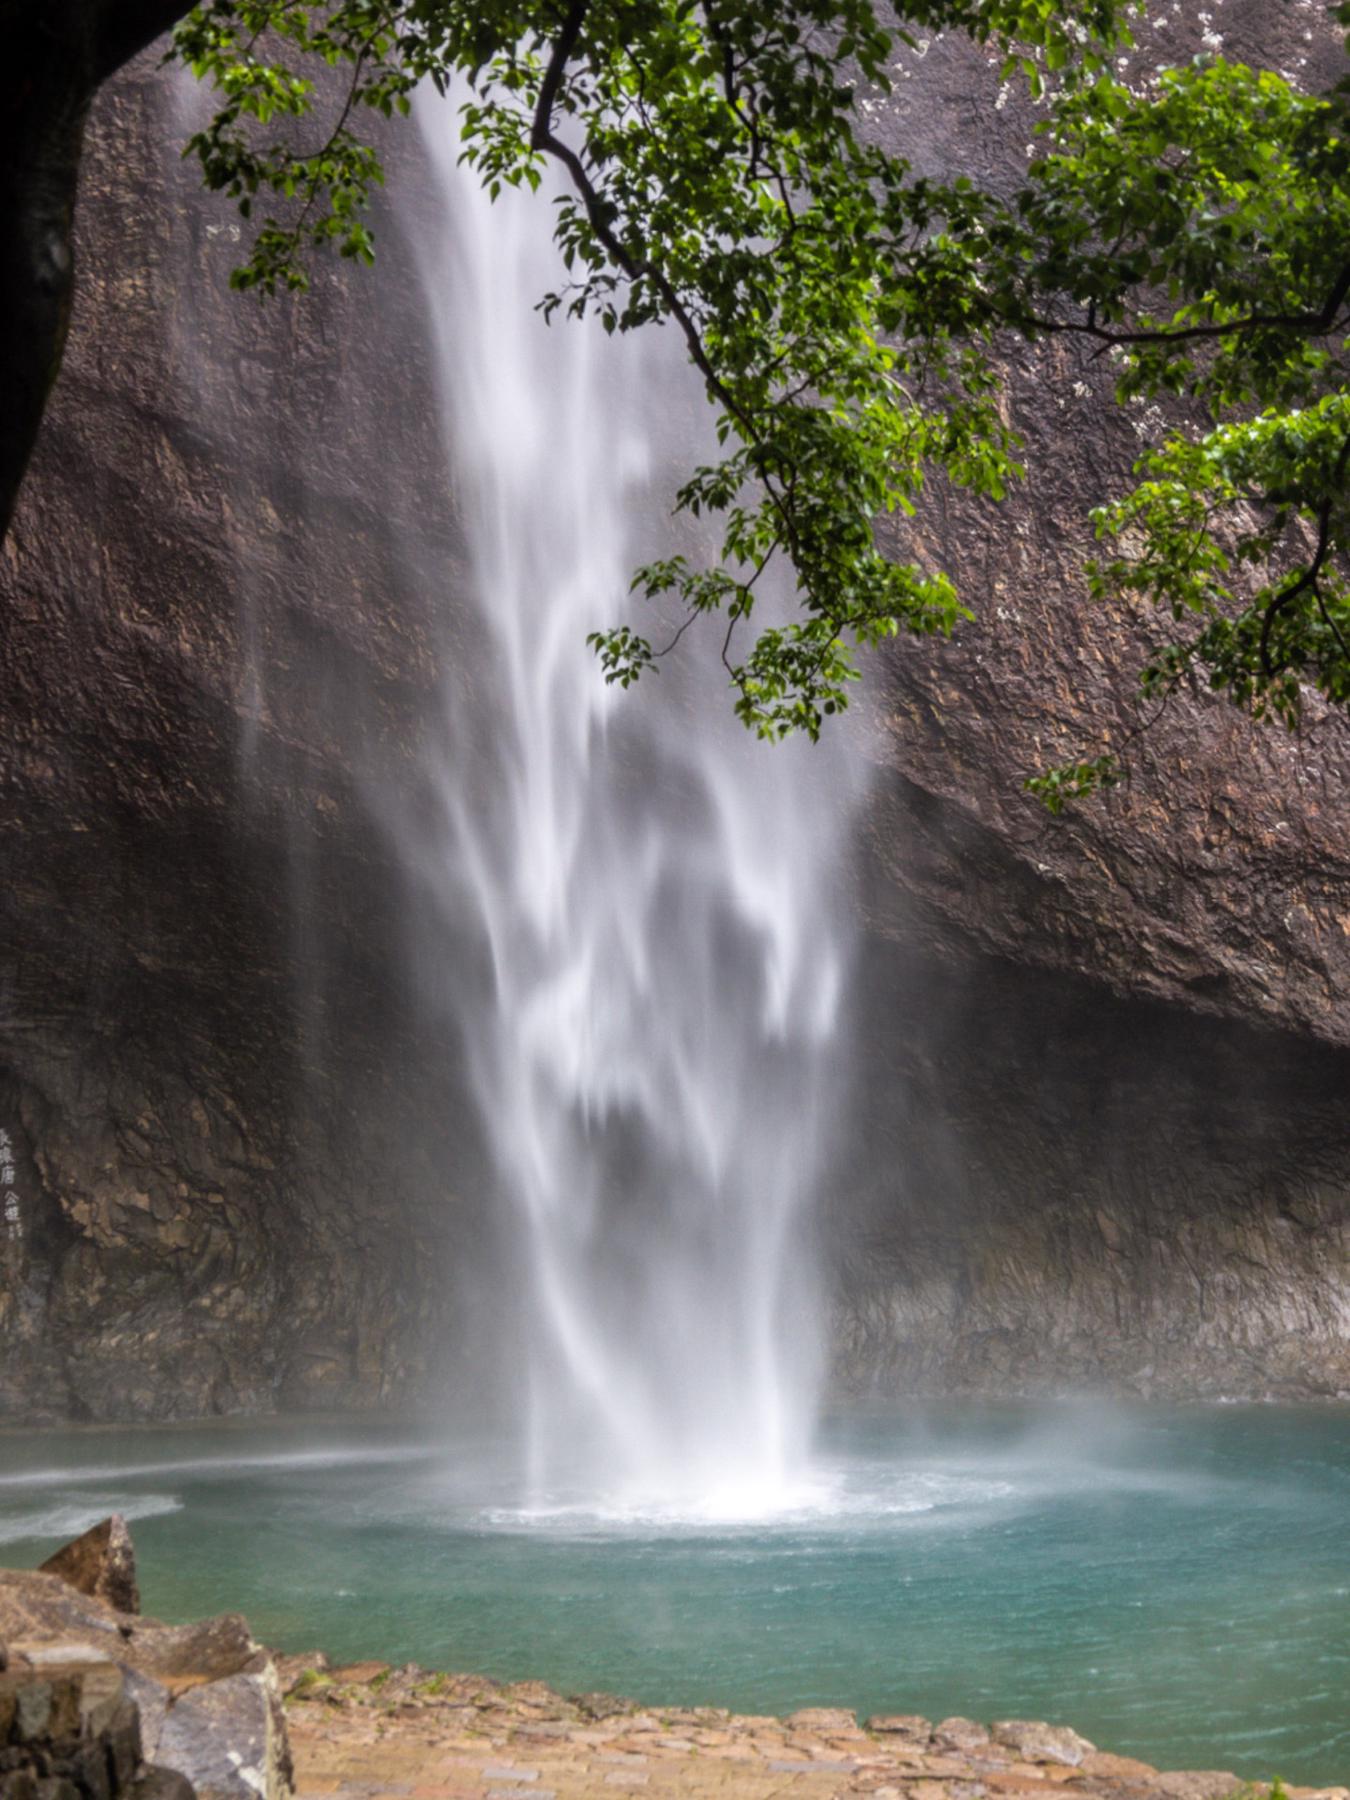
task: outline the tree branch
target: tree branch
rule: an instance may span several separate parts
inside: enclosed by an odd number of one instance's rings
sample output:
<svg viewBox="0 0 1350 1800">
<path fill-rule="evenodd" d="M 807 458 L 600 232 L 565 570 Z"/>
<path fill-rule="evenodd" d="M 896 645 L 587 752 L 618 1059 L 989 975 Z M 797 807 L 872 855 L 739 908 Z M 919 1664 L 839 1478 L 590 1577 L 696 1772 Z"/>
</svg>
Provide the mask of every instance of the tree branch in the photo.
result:
<svg viewBox="0 0 1350 1800">
<path fill-rule="evenodd" d="M 1225 323 L 1126 330 L 1099 325 L 1096 321 L 1096 301 L 1091 303 L 1083 320 L 1059 320 L 1027 312 L 1026 322 L 1037 329 L 1052 333 L 1069 333 L 1091 337 L 1107 345 L 1122 345 L 1212 340 L 1237 333 L 1264 328 L 1301 331 L 1317 337 L 1330 331 L 1342 306 L 1350 294 L 1350 262 L 1341 269 L 1324 305 L 1317 311 L 1253 313 Z"/>
<path fill-rule="evenodd" d="M 1270 642 L 1276 617 L 1297 597 L 1311 588 L 1317 594 L 1319 576 L 1331 553 L 1331 515 L 1337 489 L 1343 484 L 1350 455 L 1350 436 L 1343 443 L 1334 466 L 1328 491 L 1317 510 L 1318 534 L 1313 557 L 1309 565 L 1283 590 L 1268 603 L 1263 617 L 1259 648 L 1262 670 L 1268 678 L 1275 674 L 1270 658 Z"/>
<path fill-rule="evenodd" d="M 592 231 L 626 277 L 634 284 L 645 279 L 655 287 L 682 332 L 692 361 L 704 377 L 709 390 L 738 423 L 748 442 L 756 440 L 755 423 L 717 373 L 708 356 L 696 324 L 675 286 L 656 264 L 632 257 L 612 227 L 610 214 L 590 178 L 581 156 L 553 132 L 552 117 L 567 65 L 579 39 L 591 0 L 573 0 L 555 43 L 537 101 L 531 129 L 530 148 L 553 157 L 567 170 L 584 206 Z M 775 491 L 775 482 L 765 469 L 759 472 L 791 543 L 797 542 L 796 523 L 787 499 Z"/>
</svg>

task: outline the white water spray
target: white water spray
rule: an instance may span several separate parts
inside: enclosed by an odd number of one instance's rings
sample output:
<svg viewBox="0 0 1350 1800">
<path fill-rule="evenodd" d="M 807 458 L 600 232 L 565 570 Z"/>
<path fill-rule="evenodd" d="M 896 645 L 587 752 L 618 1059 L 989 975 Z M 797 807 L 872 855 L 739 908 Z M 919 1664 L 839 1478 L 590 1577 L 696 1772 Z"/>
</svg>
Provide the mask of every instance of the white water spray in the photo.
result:
<svg viewBox="0 0 1350 1800">
<path fill-rule="evenodd" d="M 839 748 L 758 744 L 736 723 L 715 651 L 716 621 L 676 675 L 664 673 L 630 695 L 605 689 L 585 635 L 626 615 L 632 566 L 666 544 L 652 534 L 669 504 L 670 474 L 707 453 L 698 387 L 665 347 L 610 341 L 589 324 L 544 324 L 533 307 L 558 276 L 547 198 L 508 193 L 494 206 L 461 169 L 455 110 L 439 104 L 421 114 L 446 197 L 445 248 L 425 270 L 440 345 L 439 374 L 483 639 L 483 675 L 450 724 L 439 786 L 447 828 L 441 883 L 453 916 L 473 915 L 491 960 L 490 994 L 465 1003 L 461 1021 L 503 1203 L 512 1207 L 523 1260 L 506 1336 L 525 1367 L 530 1507 L 580 1506 L 742 1517 L 793 1507 L 801 1499 L 821 1370 L 821 1303 L 807 1215 L 828 1181 L 847 941 L 838 884 L 855 788 Z"/>
</svg>

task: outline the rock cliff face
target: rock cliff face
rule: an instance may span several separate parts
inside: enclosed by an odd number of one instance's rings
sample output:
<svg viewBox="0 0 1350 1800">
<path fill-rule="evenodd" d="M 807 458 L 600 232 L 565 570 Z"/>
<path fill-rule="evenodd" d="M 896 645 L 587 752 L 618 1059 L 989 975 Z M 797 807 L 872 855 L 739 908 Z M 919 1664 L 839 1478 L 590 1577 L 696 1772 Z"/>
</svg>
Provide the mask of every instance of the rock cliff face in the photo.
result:
<svg viewBox="0 0 1350 1800">
<path fill-rule="evenodd" d="M 453 1130 L 446 1045 L 428 1039 L 401 985 L 402 904 L 392 851 L 359 790 L 377 771 L 395 781 L 416 759 L 420 723 L 441 691 L 426 609 L 436 581 L 401 579 L 413 565 L 454 566 L 445 492 L 398 247 L 377 334 L 362 313 L 370 294 L 321 278 L 311 310 L 241 306 L 225 289 L 231 257 L 210 210 L 184 201 L 192 180 L 177 160 L 186 121 L 153 62 L 123 78 L 101 103 L 84 183 L 79 314 L 71 354 L 1 570 L 6 701 L 0 734 L 5 880 L 0 895 L 0 1271 L 0 1411 L 21 1416 L 158 1417 L 374 1398 L 403 1390 L 438 1341 L 456 1213 L 441 1135 Z"/>
<path fill-rule="evenodd" d="M 186 105 L 151 68 L 135 68 L 100 103 L 84 187 L 79 308 L 70 356 L 0 576 L 7 703 L 0 720 L 5 868 L 0 923 L 0 1417 L 159 1417 L 412 1396 L 453 1365 L 492 1237 L 459 1058 L 434 989 L 456 965 L 409 970 L 407 921 L 423 902 L 394 850 L 389 810 L 422 805 L 419 752 L 446 688 L 473 678 L 452 605 L 461 547 L 434 420 L 412 245 L 385 219 L 379 278 L 325 271 L 306 301 L 262 309 L 225 291 L 231 223 L 175 165 Z M 824 1223 L 837 1278 L 837 1378 L 849 1389 L 1022 1391 L 1080 1384 L 1166 1392 L 1322 1394 L 1350 1390 L 1345 1102 L 1350 1093 L 1350 751 L 1341 721 L 1317 718 L 1299 741 L 1253 731 L 1220 706 L 1185 707 L 1142 740 L 1133 785 L 1065 821 L 1051 821 L 1018 791 L 1023 774 L 1134 719 L 1130 676 L 1150 624 L 1080 605 L 1084 507 L 1123 475 L 1135 440 L 1130 417 L 1102 422 L 1093 367 L 1041 363 L 1012 370 L 1032 477 L 999 514 L 944 500 L 917 527 L 921 546 L 951 566 L 982 616 L 954 647 L 899 646 L 859 726 L 877 771 L 856 889 L 865 926 L 855 1125 Z M 997 75 L 968 48 L 934 45 L 884 122 L 933 161 L 995 153 Z M 1270 7 L 1229 7 L 1230 49 L 1269 35 Z M 1279 14 L 1291 67 L 1311 26 Z"/>
<path fill-rule="evenodd" d="M 1143 718 L 1133 680 L 1161 629 L 1154 618 L 1086 602 L 1087 508 L 1123 486 L 1149 420 L 1109 406 L 1110 369 L 1058 343 L 1009 366 L 1010 406 L 1026 441 L 1027 484 L 998 510 L 945 495 L 917 525 L 918 546 L 951 569 L 980 618 L 937 656 L 921 643 L 898 647 L 871 726 L 879 775 L 868 831 L 862 905 L 870 930 L 859 1137 L 888 1148 L 849 1176 L 869 1221 L 845 1248 L 840 1285 L 839 1378 L 850 1387 L 1040 1391 L 1086 1382 L 1150 1393 L 1337 1393 L 1350 1389 L 1350 1139 L 1345 1120 L 1350 1070 L 1350 731 L 1312 695 L 1300 737 L 1255 727 L 1220 701 L 1177 704 L 1131 744 L 1129 784 L 1057 821 L 1020 791 L 1021 779 L 1053 762 L 1119 745 Z M 1008 150 L 996 75 L 968 44 L 938 42 L 910 64 L 884 126 L 935 166 L 997 171 Z M 1153 8 L 1124 73 L 1134 81 L 1219 31 L 1224 54 L 1282 70 L 1318 89 L 1340 77 L 1344 49 L 1307 8 L 1286 12 L 1249 0 L 1197 21 Z"/>
</svg>

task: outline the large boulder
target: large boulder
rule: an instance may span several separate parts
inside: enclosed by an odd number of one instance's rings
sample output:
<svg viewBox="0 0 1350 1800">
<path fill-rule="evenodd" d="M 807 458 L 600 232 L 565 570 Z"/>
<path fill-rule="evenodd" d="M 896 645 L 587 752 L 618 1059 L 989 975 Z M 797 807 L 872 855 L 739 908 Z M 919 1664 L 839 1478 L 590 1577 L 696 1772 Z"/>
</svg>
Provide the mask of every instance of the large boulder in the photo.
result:
<svg viewBox="0 0 1350 1800">
<path fill-rule="evenodd" d="M 121 1609 L 50 1571 L 54 1565 L 87 1577 L 91 1562 L 86 1554 L 71 1555 L 77 1541 L 37 1572 L 0 1570 L 0 1642 L 5 1643 L 9 1667 L 3 1679 L 24 1696 L 25 1717 L 42 1707 L 60 1722 L 79 1713 L 78 1693 L 73 1698 L 69 1671 L 82 1670 L 86 1694 L 131 1708 L 137 1726 L 138 1754 L 162 1770 L 176 1772 L 200 1800 L 283 1800 L 291 1793 L 292 1769 L 279 1683 L 269 1654 L 252 1638 L 245 1620 L 234 1613 L 183 1625 L 170 1625 Z M 0 1692 L 0 1727 L 5 1721 L 4 1698 Z M 156 1800 L 174 1800 L 168 1786 Z"/>
<path fill-rule="evenodd" d="M 119 1514 L 113 1514 L 66 1545 L 41 1565 L 42 1571 L 55 1575 L 82 1593 L 104 1601 L 116 1610 L 136 1615 L 140 1609 L 134 1550 L 125 1519 Z"/>
<path fill-rule="evenodd" d="M 137 1707 L 122 1670 L 110 1661 L 64 1662 L 35 1668 L 19 1655 L 0 1676 L 0 1800 L 194 1800 L 193 1785 L 183 1774 L 146 1762 Z"/>
<path fill-rule="evenodd" d="M 197 1686 L 180 1696 L 166 1713 L 152 1753 L 161 1764 L 189 1775 L 200 1800 L 271 1800 L 290 1791 L 292 1771 L 280 1694 L 270 1663 L 255 1673 L 240 1673 Z"/>
</svg>

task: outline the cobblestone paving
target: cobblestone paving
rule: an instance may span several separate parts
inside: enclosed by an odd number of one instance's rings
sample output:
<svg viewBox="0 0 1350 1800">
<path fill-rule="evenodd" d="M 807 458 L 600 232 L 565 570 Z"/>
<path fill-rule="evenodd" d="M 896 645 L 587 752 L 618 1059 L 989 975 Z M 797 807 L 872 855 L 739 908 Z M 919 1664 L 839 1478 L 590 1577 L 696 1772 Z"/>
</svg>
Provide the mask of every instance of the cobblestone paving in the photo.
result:
<svg viewBox="0 0 1350 1800">
<path fill-rule="evenodd" d="M 1062 1791 L 1078 1800 L 1224 1800 L 1240 1792 L 1248 1800 L 1270 1800 L 1268 1788 L 1245 1786 L 1226 1771 L 1159 1772 L 1138 1761 L 1101 1752 L 1071 1730 L 1033 1721 L 1003 1721 L 988 1727 L 955 1717 L 936 1724 L 909 1714 L 859 1721 L 847 1712 L 815 1708 L 783 1718 L 734 1716 L 719 1709 L 646 1710 L 606 1694 L 564 1698 L 539 1683 L 497 1684 L 483 1678 L 365 1664 L 334 1670 L 319 1655 L 279 1658 L 300 1800 L 617 1800 L 625 1794 L 658 1800 L 994 1800 Z M 1350 1788 L 1288 1789 L 1290 1800 L 1350 1800 Z"/>
</svg>

